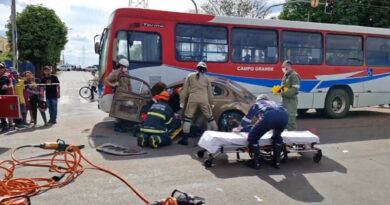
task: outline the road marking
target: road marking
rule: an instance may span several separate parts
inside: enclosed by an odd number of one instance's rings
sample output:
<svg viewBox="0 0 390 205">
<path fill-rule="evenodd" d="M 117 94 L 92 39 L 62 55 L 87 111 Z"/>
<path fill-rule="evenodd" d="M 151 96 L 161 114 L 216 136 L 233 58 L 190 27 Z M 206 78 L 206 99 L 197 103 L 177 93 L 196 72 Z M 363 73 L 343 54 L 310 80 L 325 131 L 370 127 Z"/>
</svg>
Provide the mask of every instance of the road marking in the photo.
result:
<svg viewBox="0 0 390 205">
<path fill-rule="evenodd" d="M 341 151 L 344 153 L 348 153 L 350 151 L 346 150 Z"/>
<path fill-rule="evenodd" d="M 215 189 L 220 192 L 223 192 L 223 189 L 218 187 Z"/>
<path fill-rule="evenodd" d="M 259 202 L 263 202 L 263 199 L 262 199 L 256 195 L 254 195 L 254 198 Z"/>
</svg>

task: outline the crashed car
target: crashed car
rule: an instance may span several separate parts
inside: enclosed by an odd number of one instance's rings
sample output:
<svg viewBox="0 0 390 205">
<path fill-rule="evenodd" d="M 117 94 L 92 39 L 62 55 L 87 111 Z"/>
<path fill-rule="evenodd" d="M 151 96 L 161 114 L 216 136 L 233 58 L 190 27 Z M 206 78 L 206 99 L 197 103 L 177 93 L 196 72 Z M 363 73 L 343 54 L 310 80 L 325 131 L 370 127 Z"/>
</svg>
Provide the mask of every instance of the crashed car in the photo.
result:
<svg viewBox="0 0 390 205">
<path fill-rule="evenodd" d="M 255 96 L 243 87 L 236 83 L 224 78 L 209 77 L 212 86 L 213 100 L 213 114 L 220 131 L 230 131 L 239 124 L 242 118 L 249 109 L 251 105 L 255 100 Z M 151 88 L 148 83 L 138 78 L 130 76 L 125 76 L 131 80 L 131 92 L 126 88 L 118 87 L 115 92 L 110 113 L 110 117 L 113 117 L 138 123 L 143 122 L 142 117 L 143 113 L 147 112 L 146 106 L 147 107 L 152 99 Z M 180 110 L 178 101 L 179 97 L 177 93 L 174 93 L 171 97 L 170 104 L 174 111 Z M 184 85 L 184 79 L 167 86 L 169 90 L 176 90 Z"/>
</svg>

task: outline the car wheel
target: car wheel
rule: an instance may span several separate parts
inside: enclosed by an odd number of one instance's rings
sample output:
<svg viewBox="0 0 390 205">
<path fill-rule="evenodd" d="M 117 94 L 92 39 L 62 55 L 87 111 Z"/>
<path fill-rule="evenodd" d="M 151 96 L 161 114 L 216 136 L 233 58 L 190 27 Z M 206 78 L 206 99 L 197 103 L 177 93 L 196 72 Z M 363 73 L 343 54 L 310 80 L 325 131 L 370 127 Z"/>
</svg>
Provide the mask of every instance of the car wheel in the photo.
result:
<svg viewBox="0 0 390 205">
<path fill-rule="evenodd" d="M 233 128 L 238 127 L 240 124 L 241 120 L 244 116 L 244 114 L 242 112 L 238 111 L 227 111 L 221 115 L 219 122 L 219 129 L 220 131 L 231 132 Z"/>
</svg>

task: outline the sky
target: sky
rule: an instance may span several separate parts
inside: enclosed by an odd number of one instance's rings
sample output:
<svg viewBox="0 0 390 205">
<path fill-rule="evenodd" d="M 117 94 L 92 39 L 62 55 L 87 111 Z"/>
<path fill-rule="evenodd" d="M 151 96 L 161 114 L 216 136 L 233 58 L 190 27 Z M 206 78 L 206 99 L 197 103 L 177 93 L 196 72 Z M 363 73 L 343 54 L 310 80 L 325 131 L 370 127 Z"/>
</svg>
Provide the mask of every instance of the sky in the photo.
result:
<svg viewBox="0 0 390 205">
<path fill-rule="evenodd" d="M 94 53 L 93 38 L 96 34 L 100 34 L 108 22 L 108 17 L 115 9 L 128 6 L 129 0 L 16 0 L 17 7 L 17 12 L 22 12 L 26 5 L 33 4 L 33 5 L 40 4 L 51 9 L 55 10 L 56 13 L 68 27 L 68 42 L 65 47 L 63 54 L 66 63 L 84 66 L 98 64 L 98 55 Z M 195 8 L 191 0 L 149 0 L 149 9 L 153 9 L 183 12 L 188 11 Z M 5 36 L 5 25 L 9 19 L 11 7 L 11 0 L 0 0 L 0 35 Z M 277 15 L 281 11 L 281 7 L 277 7 L 273 9 L 268 17 Z M 284 2 L 286 0 L 269 0 L 266 2 L 270 5 Z M 199 5 L 206 0 L 195 0 L 199 8 Z"/>
</svg>

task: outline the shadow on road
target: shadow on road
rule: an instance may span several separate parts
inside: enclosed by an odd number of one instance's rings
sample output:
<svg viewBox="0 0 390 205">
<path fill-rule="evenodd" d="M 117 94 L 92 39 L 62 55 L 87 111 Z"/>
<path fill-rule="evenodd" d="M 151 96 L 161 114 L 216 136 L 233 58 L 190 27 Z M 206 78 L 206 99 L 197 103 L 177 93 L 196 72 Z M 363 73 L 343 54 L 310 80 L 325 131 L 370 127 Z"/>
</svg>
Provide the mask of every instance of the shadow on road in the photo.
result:
<svg viewBox="0 0 390 205">
<path fill-rule="evenodd" d="M 348 120 L 349 119 L 350 120 L 354 118 L 369 117 L 376 117 L 380 116 L 385 117 L 390 117 L 390 112 L 388 112 L 390 109 L 390 108 L 368 108 L 371 110 L 364 110 L 358 109 L 360 110 L 354 110 L 350 111 L 344 119 Z M 307 120 L 318 119 L 318 120 L 325 119 L 327 118 L 320 114 L 314 111 L 312 111 L 298 116 L 298 119 L 303 121 Z M 333 119 L 336 120 L 343 120 L 341 119 Z M 328 120 L 332 120 L 330 119 L 328 119 Z"/>
<path fill-rule="evenodd" d="M 31 132 L 33 132 L 41 130 L 49 129 L 52 127 L 50 126 L 38 126 L 34 127 L 31 127 L 19 129 L 11 130 L 3 134 L 6 136 L 17 134 Z"/>
<path fill-rule="evenodd" d="M 295 200 L 303 202 L 320 202 L 324 200 L 324 198 L 310 183 L 304 175 L 307 174 L 337 172 L 343 174 L 347 174 L 347 168 L 333 160 L 324 156 L 323 157 L 320 163 L 314 163 L 310 158 L 305 155 L 298 158 L 296 157 L 289 158 L 288 162 L 282 165 L 280 170 L 276 170 L 266 163 L 263 163 L 261 170 L 254 170 L 247 167 L 243 161 L 227 161 L 226 156 L 215 160 L 216 165 L 207 169 L 217 177 L 223 179 L 250 176 L 257 176 L 262 180 L 268 183 L 276 189 L 283 193 L 287 196 Z M 202 162 L 204 160 L 198 160 Z"/>
<path fill-rule="evenodd" d="M 130 148 L 137 146 L 137 142 L 135 137 L 133 137 L 133 133 L 129 132 L 124 133 L 114 132 L 114 121 L 109 120 L 98 123 L 94 126 L 88 138 L 89 145 L 91 148 L 95 148 L 105 143 L 111 143 Z M 178 145 L 176 141 L 172 142 L 172 144 L 168 146 L 157 148 L 159 149 L 146 148 L 142 149 L 148 153 L 143 155 L 121 156 L 117 156 L 101 153 L 104 158 L 108 160 L 121 160 L 138 159 L 147 158 L 164 157 L 182 155 L 192 155 L 196 153 L 199 148 L 195 146 L 199 138 L 192 138 L 188 140 L 193 145 L 185 146 Z"/>
<path fill-rule="evenodd" d="M 355 110 L 350 112 L 347 117 L 340 119 L 331 119 L 325 118 L 316 113 L 308 113 L 298 119 L 298 130 L 307 130 L 313 128 L 317 129 L 317 134 L 320 138 L 321 144 L 329 144 L 347 142 L 362 141 L 384 139 L 388 139 L 390 130 L 389 122 L 390 120 L 390 114 L 386 109 L 384 110 L 376 108 L 369 108 L 372 110 Z"/>
<path fill-rule="evenodd" d="M 6 152 L 12 148 L 3 147 L 0 147 L 0 155 Z"/>
<path fill-rule="evenodd" d="M 374 110 L 356 110 L 351 112 L 346 118 L 340 119 L 327 119 L 315 113 L 307 113 L 305 117 L 298 120 L 298 128 L 301 130 L 307 130 L 313 128 L 317 129 L 317 134 L 320 138 L 320 144 L 327 144 L 370 140 L 385 139 L 389 138 L 390 128 L 388 123 L 390 119 L 390 113 L 382 112 L 379 108 L 378 111 Z M 92 128 L 91 133 L 88 140 L 90 147 L 95 148 L 105 143 L 111 143 L 130 148 L 137 146 L 136 138 L 134 136 L 131 132 L 124 133 L 114 132 L 114 121 L 110 118 L 106 118 L 104 121 L 97 124 Z M 171 146 L 162 147 L 158 149 L 143 149 L 148 153 L 144 155 L 134 156 L 114 156 L 102 153 L 103 157 L 108 160 L 123 160 L 141 158 L 163 157 L 179 155 L 192 155 L 197 152 L 197 148 L 193 146 L 184 147 L 178 145 L 175 141 Z M 198 139 L 192 139 L 192 144 L 195 145 Z"/>
</svg>

